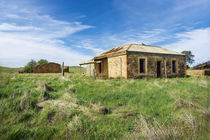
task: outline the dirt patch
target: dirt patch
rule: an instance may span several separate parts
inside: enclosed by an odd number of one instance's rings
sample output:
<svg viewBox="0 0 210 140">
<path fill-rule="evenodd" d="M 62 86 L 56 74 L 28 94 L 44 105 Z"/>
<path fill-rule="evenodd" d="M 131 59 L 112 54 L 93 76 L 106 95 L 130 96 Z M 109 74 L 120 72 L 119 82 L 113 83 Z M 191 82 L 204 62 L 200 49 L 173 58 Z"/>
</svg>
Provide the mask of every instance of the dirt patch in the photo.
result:
<svg viewBox="0 0 210 140">
<path fill-rule="evenodd" d="M 52 92 L 56 92 L 56 90 L 46 84 L 44 84 L 44 90 L 47 91 Z"/>
<path fill-rule="evenodd" d="M 56 113 L 57 112 L 52 111 L 54 112 L 49 112 L 47 116 L 47 119 L 51 122 L 52 122 L 54 117 Z"/>
<path fill-rule="evenodd" d="M 55 92 L 57 91 L 45 83 L 42 83 L 38 85 L 37 90 L 47 91 L 48 93 L 48 91 L 51 92 Z"/>
<path fill-rule="evenodd" d="M 183 99 L 180 98 L 176 100 L 175 103 L 178 107 L 192 108 L 197 108 L 198 110 L 199 106 L 189 101 L 187 101 Z"/>
<path fill-rule="evenodd" d="M 99 110 L 100 113 L 104 115 L 109 114 L 111 114 L 112 111 L 111 108 L 103 107 L 102 106 Z"/>
<path fill-rule="evenodd" d="M 76 93 L 76 87 L 75 89 L 74 85 L 70 85 L 72 86 L 69 86 L 69 90 L 73 93 Z"/>
</svg>

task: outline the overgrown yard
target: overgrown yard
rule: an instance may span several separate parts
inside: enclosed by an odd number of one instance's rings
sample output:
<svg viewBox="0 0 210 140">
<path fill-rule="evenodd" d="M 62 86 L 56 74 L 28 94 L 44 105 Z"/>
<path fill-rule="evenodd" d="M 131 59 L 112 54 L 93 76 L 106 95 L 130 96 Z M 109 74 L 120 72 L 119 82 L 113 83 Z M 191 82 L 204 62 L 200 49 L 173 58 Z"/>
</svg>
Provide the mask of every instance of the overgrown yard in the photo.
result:
<svg viewBox="0 0 210 140">
<path fill-rule="evenodd" d="M 74 73 L 65 74 L 64 78 L 60 77 L 60 74 L 21 74 L 4 72 L 0 74 L 0 139 L 165 139 L 208 139 L 210 132 L 210 106 L 209 102 L 210 94 L 210 81 L 209 77 L 199 78 L 184 78 L 162 79 L 140 79 L 136 80 L 104 79 L 95 79 L 76 73 L 80 70 L 75 70 Z"/>
</svg>

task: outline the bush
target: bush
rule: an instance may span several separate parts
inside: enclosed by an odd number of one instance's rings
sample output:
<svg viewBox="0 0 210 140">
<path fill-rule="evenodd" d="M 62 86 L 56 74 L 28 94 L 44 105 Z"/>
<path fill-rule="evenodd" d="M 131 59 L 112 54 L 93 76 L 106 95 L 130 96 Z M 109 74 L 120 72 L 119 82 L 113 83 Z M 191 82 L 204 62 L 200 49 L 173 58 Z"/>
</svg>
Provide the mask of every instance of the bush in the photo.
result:
<svg viewBox="0 0 210 140">
<path fill-rule="evenodd" d="M 41 59 L 37 62 L 36 66 L 43 64 L 48 64 L 48 61 L 45 59 Z"/>
<path fill-rule="evenodd" d="M 36 66 L 37 62 L 35 60 L 31 60 L 31 61 L 27 63 L 27 64 L 24 68 L 24 72 L 28 73 L 32 73 L 33 72 L 33 68 Z"/>
<path fill-rule="evenodd" d="M 32 59 L 30 62 L 29 61 L 25 67 L 24 66 L 23 72 L 28 73 L 32 73 L 33 72 L 33 68 L 36 66 L 43 64 L 47 64 L 49 62 L 45 59 L 40 59 L 37 63 L 36 61 Z"/>
</svg>

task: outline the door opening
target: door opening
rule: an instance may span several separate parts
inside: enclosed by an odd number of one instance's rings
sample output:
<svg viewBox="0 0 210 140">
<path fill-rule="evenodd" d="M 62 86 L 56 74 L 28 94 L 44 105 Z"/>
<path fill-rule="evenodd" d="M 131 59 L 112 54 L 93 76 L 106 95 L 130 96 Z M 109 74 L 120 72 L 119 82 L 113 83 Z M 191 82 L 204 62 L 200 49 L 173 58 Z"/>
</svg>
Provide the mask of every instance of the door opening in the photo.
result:
<svg viewBox="0 0 210 140">
<path fill-rule="evenodd" d="M 157 77 L 160 78 L 161 76 L 161 69 L 162 71 L 161 66 L 161 61 L 157 61 Z"/>
</svg>

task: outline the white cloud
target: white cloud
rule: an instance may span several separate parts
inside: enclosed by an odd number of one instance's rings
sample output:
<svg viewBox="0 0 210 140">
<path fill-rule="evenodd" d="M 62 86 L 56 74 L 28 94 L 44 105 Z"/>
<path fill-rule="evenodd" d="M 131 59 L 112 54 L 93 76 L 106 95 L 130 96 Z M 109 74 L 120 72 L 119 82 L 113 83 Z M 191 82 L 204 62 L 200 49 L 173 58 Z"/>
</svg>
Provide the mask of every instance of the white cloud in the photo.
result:
<svg viewBox="0 0 210 140">
<path fill-rule="evenodd" d="M 98 55 L 104 51 L 103 49 L 97 47 L 96 44 L 94 44 L 93 40 L 87 39 L 86 40 L 82 40 L 76 45 L 75 46 L 79 47 L 77 48 L 82 48 L 93 51 L 95 54 L 96 55 Z"/>
<path fill-rule="evenodd" d="M 15 14 L 8 14 L 7 17 L 10 18 L 21 18 L 21 17 Z"/>
<path fill-rule="evenodd" d="M 176 11 L 179 11 L 188 9 L 197 7 L 201 7 L 209 4 L 209 0 L 186 0 L 184 1 L 180 1 L 177 3 L 176 4 L 174 7 L 175 12 Z"/>
<path fill-rule="evenodd" d="M 59 43 L 52 42 L 52 43 L 34 40 L 21 39 L 17 36 L 13 35 L 10 36 L 10 34 L 6 35 L 4 33 L 0 32 L 0 37 L 1 35 L 0 42 L 0 64 L 1 66 L 16 67 L 24 66 L 30 59 L 34 59 L 37 60 L 43 58 L 53 62 L 57 62 L 60 63 L 64 61 L 66 65 L 77 65 L 81 62 L 90 58 L 90 56 L 81 54 L 75 51 L 70 47 L 68 47 L 64 46 Z"/>
<path fill-rule="evenodd" d="M 70 37 L 73 34 L 86 29 L 93 28 L 93 26 L 85 25 L 80 22 L 74 21 L 70 22 L 68 21 L 58 20 L 49 15 L 45 14 L 40 14 L 40 9 L 24 3 L 18 2 L 19 3 L 2 1 L 0 3 L 0 66 L 18 67 L 23 66 L 31 59 L 37 60 L 43 58 L 51 61 L 60 63 L 64 61 L 66 65 L 78 65 L 82 61 L 86 60 L 91 57 L 76 51 L 74 47 L 70 45 L 66 45 L 62 39 Z"/>
<path fill-rule="evenodd" d="M 6 23 L 2 23 L 1 25 L 0 23 L 0 31 L 27 31 L 31 30 L 29 31 L 36 30 L 41 30 L 41 28 L 39 28 L 31 26 L 18 26 Z"/>
<path fill-rule="evenodd" d="M 197 29 L 186 32 L 176 34 L 175 36 L 178 40 L 179 41 L 169 44 L 165 45 L 165 47 L 179 52 L 186 50 L 191 50 L 192 52 L 195 56 L 195 61 L 194 65 L 202 62 L 209 61 L 210 59 L 210 27 L 207 28 Z"/>
<path fill-rule="evenodd" d="M 114 34 L 107 34 L 102 37 L 101 40 L 105 40 L 104 44 L 107 44 L 111 42 L 116 45 L 121 45 L 133 43 L 138 43 L 153 44 L 165 41 L 170 38 L 171 38 L 171 35 L 164 29 L 154 29 L 152 30 L 139 31 L 137 30 L 128 30 L 120 33 Z"/>
</svg>

